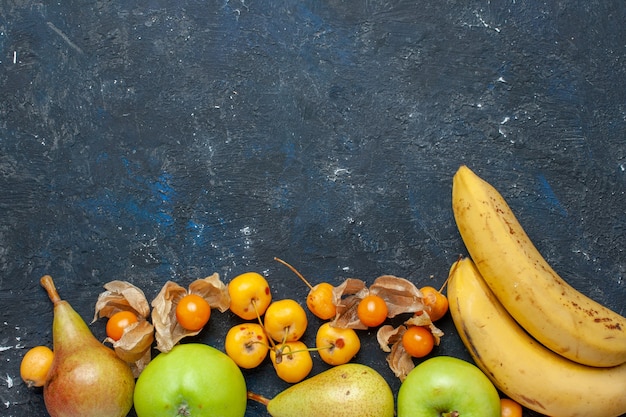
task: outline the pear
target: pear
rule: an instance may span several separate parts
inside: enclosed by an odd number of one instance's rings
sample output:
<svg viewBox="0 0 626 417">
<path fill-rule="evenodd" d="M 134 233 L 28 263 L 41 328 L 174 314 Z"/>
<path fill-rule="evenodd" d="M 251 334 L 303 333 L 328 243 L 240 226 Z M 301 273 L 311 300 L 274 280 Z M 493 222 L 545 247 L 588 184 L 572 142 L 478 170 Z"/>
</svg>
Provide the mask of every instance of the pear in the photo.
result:
<svg viewBox="0 0 626 417">
<path fill-rule="evenodd" d="M 345 417 L 394 417 L 394 399 L 392 391 L 385 379 L 375 370 L 365 365 L 352 363 L 336 366 L 292 386 L 283 391 L 271 399 L 264 402 L 270 415 L 274 417 L 318 417 L 322 416 Z"/>
<path fill-rule="evenodd" d="M 46 290 L 54 306 L 53 331 L 52 329 L 54 358 L 43 391 L 45 405 L 51 417 L 125 417 L 132 407 L 135 381 L 130 366 L 116 356 L 113 350 L 104 345 L 96 339 L 85 322 L 66 300 L 61 300 L 50 275 L 41 277 L 40 283 Z"/>
</svg>

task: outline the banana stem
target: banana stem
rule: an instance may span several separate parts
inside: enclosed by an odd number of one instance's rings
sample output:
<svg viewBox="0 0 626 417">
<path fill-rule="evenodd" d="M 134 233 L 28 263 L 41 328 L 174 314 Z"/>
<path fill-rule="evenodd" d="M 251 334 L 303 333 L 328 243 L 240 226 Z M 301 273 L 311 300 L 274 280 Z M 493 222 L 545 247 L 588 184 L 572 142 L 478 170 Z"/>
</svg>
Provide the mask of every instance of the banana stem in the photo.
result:
<svg viewBox="0 0 626 417">
<path fill-rule="evenodd" d="M 443 291 L 447 285 L 450 278 L 450 274 L 447 279 L 444 282 L 438 291 L 440 294 L 444 292 Z"/>
<path fill-rule="evenodd" d="M 457 260 L 453 265 L 453 268 L 448 276 L 448 277 L 444 282 L 438 292 L 441 293 L 447 285 L 450 279 L 450 278 L 453 274 L 454 270 L 458 267 L 458 264 L 463 258 L 462 254 L 461 256 L 460 254 Z"/>
</svg>

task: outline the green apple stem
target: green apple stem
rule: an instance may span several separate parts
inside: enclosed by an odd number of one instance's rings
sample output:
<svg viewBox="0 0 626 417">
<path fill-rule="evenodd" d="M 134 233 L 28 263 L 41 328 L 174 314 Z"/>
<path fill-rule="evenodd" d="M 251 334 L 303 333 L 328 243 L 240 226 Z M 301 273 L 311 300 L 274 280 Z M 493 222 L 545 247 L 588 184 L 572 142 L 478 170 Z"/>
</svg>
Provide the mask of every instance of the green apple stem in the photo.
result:
<svg viewBox="0 0 626 417">
<path fill-rule="evenodd" d="M 176 417 L 187 417 L 191 416 L 189 409 L 190 408 L 186 405 L 188 404 L 184 404 L 180 406 L 177 411 Z"/>
<path fill-rule="evenodd" d="M 441 417 L 459 417 L 460 415 L 461 414 L 457 411 L 449 411 L 451 412 L 447 412 L 441 413 Z"/>
<path fill-rule="evenodd" d="M 259 394 L 257 394 L 251 391 L 247 391 L 247 398 L 262 404 L 266 406 L 268 405 L 270 400 L 267 398 Z"/>
</svg>

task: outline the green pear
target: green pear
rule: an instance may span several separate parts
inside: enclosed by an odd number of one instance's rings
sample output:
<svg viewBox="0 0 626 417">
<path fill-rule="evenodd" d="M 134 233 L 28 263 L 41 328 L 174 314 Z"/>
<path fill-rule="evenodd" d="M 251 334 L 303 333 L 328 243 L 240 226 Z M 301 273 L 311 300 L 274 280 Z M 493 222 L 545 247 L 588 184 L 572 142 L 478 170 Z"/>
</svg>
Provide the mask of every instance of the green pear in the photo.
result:
<svg viewBox="0 0 626 417">
<path fill-rule="evenodd" d="M 317 417 L 322 416 L 345 417 L 394 417 L 394 398 L 390 387 L 383 377 L 375 370 L 367 366 L 354 363 L 350 363 L 336 366 L 288 388 L 277 395 L 267 403 L 267 410 L 272 417 Z"/>
<path fill-rule="evenodd" d="M 41 278 L 41 284 L 46 290 L 54 306 L 53 331 L 52 329 L 54 358 L 43 391 L 45 405 L 51 417 L 125 417 L 132 407 L 135 382 L 130 366 L 116 356 L 115 352 L 98 341 L 84 321 L 68 302 L 60 299 L 51 277 L 47 275 Z"/>
</svg>

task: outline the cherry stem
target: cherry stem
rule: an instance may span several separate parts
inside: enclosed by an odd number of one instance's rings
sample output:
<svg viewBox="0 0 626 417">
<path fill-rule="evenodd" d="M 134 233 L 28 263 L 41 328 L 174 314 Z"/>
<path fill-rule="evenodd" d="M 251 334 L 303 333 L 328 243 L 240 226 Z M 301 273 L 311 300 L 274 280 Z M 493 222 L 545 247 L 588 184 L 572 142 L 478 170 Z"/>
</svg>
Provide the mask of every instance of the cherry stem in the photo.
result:
<svg viewBox="0 0 626 417">
<path fill-rule="evenodd" d="M 50 299 L 54 305 L 58 304 L 61 300 L 54 283 L 53 278 L 49 275 L 45 275 L 41 277 L 40 282 L 41 286 L 45 289 Z"/>
<path fill-rule="evenodd" d="M 282 340 L 281 344 L 284 345 L 287 341 L 287 339 L 289 331 L 289 326 L 288 326 L 284 328 L 284 331 Z"/>
<path fill-rule="evenodd" d="M 335 348 L 337 346 L 333 344 L 329 344 L 331 345 L 319 347 L 315 347 L 307 348 L 307 350 L 312 352 L 324 350 L 330 350 Z"/>
<path fill-rule="evenodd" d="M 270 346 L 269 346 L 265 343 L 261 341 L 249 341 L 244 344 L 244 348 L 245 346 L 248 350 L 248 348 L 252 348 L 253 345 L 258 344 L 262 345 L 268 348 L 268 350 Z"/>
<path fill-rule="evenodd" d="M 282 363 L 282 359 L 284 355 L 292 355 L 293 353 L 291 347 L 286 345 L 281 345 L 281 347 L 274 350 L 275 354 L 275 360 L 276 364 Z M 290 353 L 286 353 L 282 351 L 285 349 L 288 348 L 289 352 Z"/>
<path fill-rule="evenodd" d="M 309 288 L 312 291 L 313 287 L 303 275 L 292 266 L 288 263 L 281 259 L 274 256 L 274 260 L 284 265 L 288 268 L 302 280 Z"/>
<path fill-rule="evenodd" d="M 276 345 L 271 337 L 268 333 L 262 321 L 256 305 L 256 300 L 252 298 L 251 303 L 253 307 L 259 323 L 265 333 L 266 336 L 269 341 L 272 348 L 275 348 Z"/>
<path fill-rule="evenodd" d="M 306 349 L 292 349 L 292 347 L 288 345 L 281 345 L 281 347 L 276 350 L 277 358 L 277 363 L 280 363 L 282 356 L 291 356 L 297 353 L 303 352 L 307 352 L 318 351 L 326 348 L 311 348 L 307 347 Z M 330 345 L 329 349 L 333 347 L 331 346 Z M 287 351 L 282 351 L 285 350 Z"/>
<path fill-rule="evenodd" d="M 270 400 L 267 398 L 259 394 L 257 394 L 251 391 L 247 391 L 247 398 L 262 404 L 266 406 L 266 408 Z"/>
</svg>

